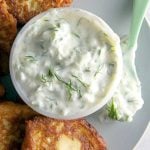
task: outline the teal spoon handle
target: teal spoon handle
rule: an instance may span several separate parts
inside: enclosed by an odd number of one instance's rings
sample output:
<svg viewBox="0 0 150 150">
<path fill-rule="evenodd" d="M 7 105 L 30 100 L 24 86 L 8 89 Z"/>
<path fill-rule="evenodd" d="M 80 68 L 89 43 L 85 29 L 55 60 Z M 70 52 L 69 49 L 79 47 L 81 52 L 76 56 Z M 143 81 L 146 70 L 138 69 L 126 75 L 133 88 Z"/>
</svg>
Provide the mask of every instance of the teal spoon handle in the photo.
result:
<svg viewBox="0 0 150 150">
<path fill-rule="evenodd" d="M 147 11 L 150 0 L 133 0 L 133 12 L 131 25 L 129 34 L 128 43 L 128 49 L 133 49 L 131 48 L 137 47 L 137 43 L 138 37 L 142 24 L 142 22 L 143 22 L 146 11 Z"/>
</svg>

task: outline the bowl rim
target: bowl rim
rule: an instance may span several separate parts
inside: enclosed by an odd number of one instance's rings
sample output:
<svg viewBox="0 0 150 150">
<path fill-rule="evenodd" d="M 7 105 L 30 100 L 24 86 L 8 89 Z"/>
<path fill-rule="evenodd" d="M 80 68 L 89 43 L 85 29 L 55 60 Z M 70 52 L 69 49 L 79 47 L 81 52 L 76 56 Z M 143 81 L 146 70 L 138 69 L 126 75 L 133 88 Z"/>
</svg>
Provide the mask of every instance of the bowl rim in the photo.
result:
<svg viewBox="0 0 150 150">
<path fill-rule="evenodd" d="M 149 7 L 147 12 L 145 16 L 145 18 L 150 28 L 150 7 Z"/>
<path fill-rule="evenodd" d="M 88 11 L 78 8 L 52 8 L 34 17 L 25 24 L 18 34 L 15 40 L 11 49 L 9 62 L 10 76 L 13 84 L 17 92 L 24 102 L 30 107 L 37 112 L 45 116 L 58 119 L 62 119 L 69 120 L 81 118 L 89 115 L 92 114 L 98 110 L 99 110 L 110 100 L 114 93 L 116 89 L 120 82 L 122 74 L 122 68 L 123 64 L 122 55 L 119 36 L 115 33 L 113 31 L 104 20 L 92 13 Z M 117 72 L 116 75 L 115 79 L 109 91 L 109 94 L 106 94 L 107 96 L 101 100 L 100 99 L 100 103 L 96 104 L 89 109 L 83 110 L 71 115 L 64 115 L 55 113 L 47 112 L 38 107 L 36 107 L 30 103 L 29 99 L 22 91 L 24 90 L 20 88 L 15 78 L 15 74 L 13 68 L 13 54 L 16 48 L 17 44 L 18 41 L 23 34 L 26 29 L 37 20 L 41 18 L 43 16 L 48 13 L 52 13 L 50 12 L 54 10 L 58 10 L 63 11 L 65 10 L 70 11 L 79 11 L 99 21 L 101 28 L 103 27 L 103 29 L 106 33 L 112 37 L 111 40 L 113 40 L 114 44 L 115 45 L 117 50 L 118 60 L 116 71 Z"/>
</svg>

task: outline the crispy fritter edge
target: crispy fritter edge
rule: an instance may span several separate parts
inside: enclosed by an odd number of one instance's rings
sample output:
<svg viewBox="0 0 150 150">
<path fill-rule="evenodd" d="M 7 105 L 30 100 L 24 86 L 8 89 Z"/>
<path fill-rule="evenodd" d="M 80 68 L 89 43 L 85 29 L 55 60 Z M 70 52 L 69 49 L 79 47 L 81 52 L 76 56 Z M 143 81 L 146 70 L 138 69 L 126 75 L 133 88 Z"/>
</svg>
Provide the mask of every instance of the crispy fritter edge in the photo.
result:
<svg viewBox="0 0 150 150">
<path fill-rule="evenodd" d="M 44 116 L 40 117 L 35 117 L 33 118 L 35 119 L 26 121 L 26 129 L 24 141 L 22 145 L 22 150 L 25 150 L 27 144 L 27 147 L 28 145 L 30 150 L 32 148 L 29 146 L 32 146 L 32 140 L 29 138 L 32 137 L 31 131 L 34 130 L 30 127 L 34 127 L 32 125 L 34 124 L 32 123 L 37 124 L 39 123 L 37 122 L 43 122 L 47 123 L 48 119 L 50 121 L 58 121 L 67 123 L 68 121 L 70 124 L 70 121 L 77 122 L 82 125 L 86 127 L 85 128 L 91 132 L 92 133 L 92 137 L 93 135 L 99 142 L 103 148 L 104 149 L 106 150 L 107 148 L 106 142 L 104 141 L 103 137 L 99 134 L 98 133 L 94 127 L 84 119 L 82 118 L 74 120 L 56 120 L 58 119 L 43 117 Z"/>
</svg>

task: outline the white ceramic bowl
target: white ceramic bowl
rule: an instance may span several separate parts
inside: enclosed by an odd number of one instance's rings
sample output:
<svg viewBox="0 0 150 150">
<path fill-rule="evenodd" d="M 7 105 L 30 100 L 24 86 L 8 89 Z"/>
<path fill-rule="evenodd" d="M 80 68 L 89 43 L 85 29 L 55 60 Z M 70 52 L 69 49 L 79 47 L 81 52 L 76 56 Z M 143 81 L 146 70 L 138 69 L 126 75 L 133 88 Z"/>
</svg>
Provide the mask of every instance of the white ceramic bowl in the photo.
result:
<svg viewBox="0 0 150 150">
<path fill-rule="evenodd" d="M 10 70 L 11 78 L 16 90 L 20 96 L 24 101 L 27 105 L 28 105 L 33 109 L 43 115 L 54 118 L 61 119 L 74 119 L 83 117 L 93 113 L 101 108 L 110 100 L 118 85 L 120 81 L 122 72 L 122 55 L 120 45 L 120 40 L 119 38 L 112 30 L 102 19 L 91 13 L 84 10 L 73 8 L 57 8 L 58 11 L 69 11 L 73 13 L 75 13 L 80 10 L 81 14 L 88 15 L 88 17 L 92 19 L 97 20 L 99 26 L 104 33 L 107 33 L 108 38 L 113 42 L 115 47 L 116 47 L 116 58 L 117 60 L 116 65 L 117 65 L 115 74 L 113 78 L 113 83 L 112 81 L 111 88 L 110 86 L 108 92 L 106 95 L 103 99 L 101 99 L 99 103 L 86 110 L 78 112 L 77 112 L 74 114 L 64 116 L 64 115 L 59 114 L 55 114 L 51 112 L 48 112 L 43 109 L 38 108 L 32 105 L 30 101 L 24 91 L 24 88 L 19 86 L 19 82 L 16 80 L 14 71 L 13 66 L 13 60 L 15 59 L 14 52 L 17 51 L 17 47 L 19 44 L 19 40 L 22 36 L 28 27 L 32 24 L 37 20 L 43 16 L 48 13 L 53 13 L 53 10 L 55 10 L 55 9 L 51 9 L 45 12 L 40 14 L 29 21 L 22 29 L 18 34 L 15 40 L 11 50 L 10 59 Z"/>
<path fill-rule="evenodd" d="M 147 22 L 148 22 L 149 27 L 150 25 L 150 7 L 149 7 L 145 17 Z"/>
</svg>

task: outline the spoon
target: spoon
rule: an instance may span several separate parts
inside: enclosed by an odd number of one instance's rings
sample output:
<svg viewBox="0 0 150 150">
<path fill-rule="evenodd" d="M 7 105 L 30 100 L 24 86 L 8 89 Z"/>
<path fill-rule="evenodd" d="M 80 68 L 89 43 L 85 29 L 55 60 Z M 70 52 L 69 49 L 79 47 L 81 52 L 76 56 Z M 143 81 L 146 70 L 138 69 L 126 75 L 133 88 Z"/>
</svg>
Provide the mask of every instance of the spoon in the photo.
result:
<svg viewBox="0 0 150 150">
<path fill-rule="evenodd" d="M 128 43 L 128 49 L 130 49 L 136 47 L 137 47 L 137 42 L 140 30 L 145 16 L 145 14 L 148 8 L 148 3 L 149 5 L 150 0 L 134 0 L 133 3 L 134 1 L 133 6 L 133 13 L 131 25 L 129 34 Z"/>
<path fill-rule="evenodd" d="M 136 78 L 137 82 L 139 82 L 140 85 L 140 82 L 137 75 L 135 63 L 135 52 L 137 48 L 137 43 L 139 35 L 142 25 L 143 21 L 149 5 L 150 0 L 133 0 L 133 12 L 131 24 L 130 31 L 128 37 L 127 44 L 125 49 L 131 51 L 126 54 L 128 54 L 126 60 L 127 58 L 129 62 L 128 65 L 130 66 L 130 70 L 129 71 L 133 73 L 135 78 Z M 123 61 L 126 63 L 127 63 L 127 61 Z"/>
</svg>

